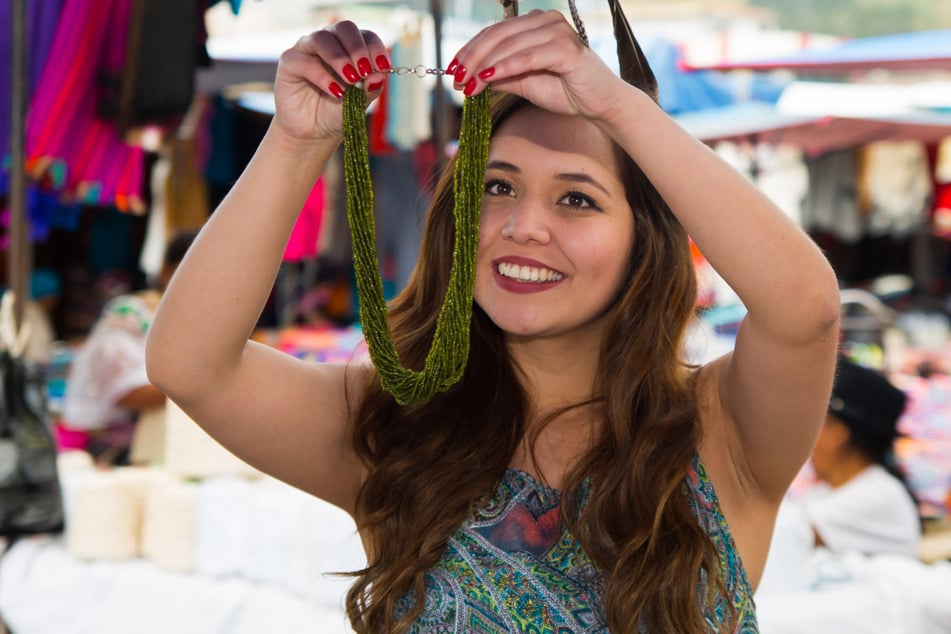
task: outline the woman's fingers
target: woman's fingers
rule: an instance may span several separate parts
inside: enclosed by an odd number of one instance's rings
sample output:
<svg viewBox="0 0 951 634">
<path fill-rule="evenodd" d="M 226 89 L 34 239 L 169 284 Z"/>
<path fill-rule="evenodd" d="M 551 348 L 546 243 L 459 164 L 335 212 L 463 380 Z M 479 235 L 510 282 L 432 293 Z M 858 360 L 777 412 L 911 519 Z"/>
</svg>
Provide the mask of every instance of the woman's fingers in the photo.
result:
<svg viewBox="0 0 951 634">
<path fill-rule="evenodd" d="M 466 86 L 472 79 L 476 79 L 489 68 L 498 68 L 497 61 L 538 44 L 551 37 L 551 29 L 563 25 L 571 30 L 561 13 L 554 11 L 534 10 L 527 14 L 491 25 L 482 30 L 461 48 L 446 71 L 452 74 L 457 87 Z"/>
<path fill-rule="evenodd" d="M 370 69 L 364 76 L 364 85 L 367 92 L 376 95 L 382 90 L 386 72 L 392 66 L 386 46 L 378 35 L 370 31 L 361 31 L 366 47 L 367 55 L 357 61 L 359 73 L 361 68 L 365 70 Z"/>
<path fill-rule="evenodd" d="M 373 32 L 361 30 L 351 21 L 342 21 L 320 31 L 315 32 L 301 39 L 292 51 L 296 50 L 321 63 L 301 72 L 317 87 L 336 98 L 342 98 L 346 85 L 366 80 L 367 92 L 378 92 L 382 85 L 383 71 L 390 67 L 389 55 L 381 39 Z"/>
<path fill-rule="evenodd" d="M 380 95 L 386 75 L 381 71 L 390 66 L 386 47 L 376 34 L 358 29 L 356 25 L 347 21 L 312 33 L 302 38 L 281 56 L 275 83 L 276 123 L 293 138 L 311 140 L 317 138 L 339 138 L 342 132 L 342 99 L 348 85 L 362 83 L 370 101 Z"/>
<path fill-rule="evenodd" d="M 349 21 L 341 21 L 329 27 L 328 31 L 336 36 L 341 47 L 345 53 L 345 57 L 333 62 L 334 69 L 350 84 L 354 84 L 388 68 L 390 64 L 386 48 L 381 39 L 374 32 L 361 30 L 353 23 Z"/>
</svg>

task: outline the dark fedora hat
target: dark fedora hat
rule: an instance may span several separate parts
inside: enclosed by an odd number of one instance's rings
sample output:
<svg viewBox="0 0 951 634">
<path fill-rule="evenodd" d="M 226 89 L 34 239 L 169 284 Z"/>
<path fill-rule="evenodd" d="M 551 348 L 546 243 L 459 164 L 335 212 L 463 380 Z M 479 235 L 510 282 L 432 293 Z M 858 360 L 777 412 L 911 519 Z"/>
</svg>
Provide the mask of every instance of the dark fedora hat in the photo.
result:
<svg viewBox="0 0 951 634">
<path fill-rule="evenodd" d="M 900 435 L 897 429 L 897 424 L 905 408 L 907 397 L 904 392 L 893 385 L 881 373 L 861 366 L 840 357 L 837 363 L 836 378 L 829 404 L 828 411 L 847 425 L 853 434 L 877 443 L 890 443 Z"/>
</svg>

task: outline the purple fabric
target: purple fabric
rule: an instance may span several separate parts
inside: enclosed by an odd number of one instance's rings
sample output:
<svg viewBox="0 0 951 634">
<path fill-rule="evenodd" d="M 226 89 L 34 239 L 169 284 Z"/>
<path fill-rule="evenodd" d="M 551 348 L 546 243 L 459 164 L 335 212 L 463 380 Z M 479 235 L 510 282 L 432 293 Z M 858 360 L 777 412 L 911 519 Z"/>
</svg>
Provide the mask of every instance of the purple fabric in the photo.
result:
<svg viewBox="0 0 951 634">
<path fill-rule="evenodd" d="M 39 80 L 52 43 L 64 0 L 27 0 L 27 7 L 27 92 L 31 95 Z M 11 82 L 12 69 L 10 62 L 12 52 L 10 46 L 12 0 L 0 0 L 0 42 L 4 43 L 5 48 L 0 56 L 4 62 L 0 64 L 0 156 L 6 157 L 10 154 Z M 4 164 L 4 170 L 9 168 Z"/>
<path fill-rule="evenodd" d="M 96 113 L 100 100 L 99 80 L 101 71 L 117 64 L 127 39 L 131 0 L 65 0 L 61 16 L 47 63 L 32 100 L 28 120 L 26 146 L 30 175 L 77 201 L 94 205 L 116 206 L 124 211 L 133 206 L 133 201 L 141 201 L 143 177 L 142 150 L 126 144 L 114 123 L 98 118 Z"/>
</svg>

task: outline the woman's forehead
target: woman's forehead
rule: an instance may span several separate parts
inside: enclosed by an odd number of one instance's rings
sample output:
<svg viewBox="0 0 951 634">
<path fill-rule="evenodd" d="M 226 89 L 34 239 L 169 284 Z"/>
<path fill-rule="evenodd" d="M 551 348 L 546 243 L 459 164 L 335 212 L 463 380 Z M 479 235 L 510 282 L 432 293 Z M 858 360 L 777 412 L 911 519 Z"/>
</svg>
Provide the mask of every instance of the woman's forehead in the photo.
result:
<svg viewBox="0 0 951 634">
<path fill-rule="evenodd" d="M 578 116 L 560 115 L 529 106 L 515 113 L 494 132 L 490 149 L 490 158 L 503 153 L 506 161 L 528 162 L 543 159 L 549 153 L 553 160 L 568 160 L 583 161 L 587 159 L 604 168 L 617 173 L 617 156 L 612 142 L 598 127 Z"/>
</svg>

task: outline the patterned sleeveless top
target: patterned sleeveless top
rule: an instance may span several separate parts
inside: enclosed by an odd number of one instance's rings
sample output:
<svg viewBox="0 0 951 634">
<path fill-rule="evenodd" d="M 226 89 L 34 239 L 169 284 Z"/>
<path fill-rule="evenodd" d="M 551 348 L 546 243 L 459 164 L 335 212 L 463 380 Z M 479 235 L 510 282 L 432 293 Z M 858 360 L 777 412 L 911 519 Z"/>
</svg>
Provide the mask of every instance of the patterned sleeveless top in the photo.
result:
<svg viewBox="0 0 951 634">
<path fill-rule="evenodd" d="M 444 555 L 425 576 L 424 611 L 410 630 L 414 634 L 441 634 L 530 632 L 538 634 L 608 633 L 600 605 L 603 576 L 586 556 L 580 544 L 560 522 L 560 491 L 545 486 L 523 471 L 508 469 L 487 506 L 475 510 L 449 541 Z M 758 634 L 752 591 L 715 492 L 699 457 L 695 457 L 685 480 L 692 510 L 703 528 L 708 532 L 719 553 L 720 565 L 728 596 L 717 596 L 714 613 L 705 615 L 713 633 L 733 606 L 737 617 L 736 634 Z M 397 604 L 396 617 L 406 613 L 414 603 L 408 593 Z M 706 591 L 703 577 L 698 581 L 698 593 Z"/>
</svg>

